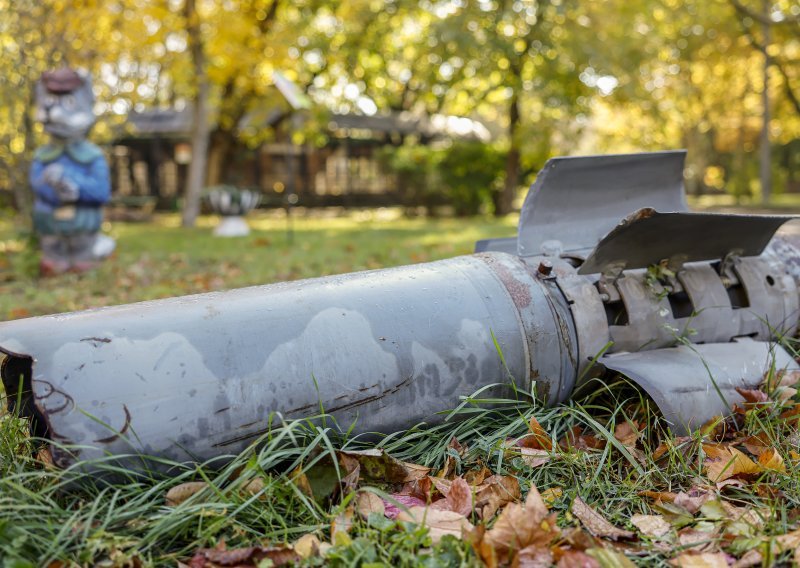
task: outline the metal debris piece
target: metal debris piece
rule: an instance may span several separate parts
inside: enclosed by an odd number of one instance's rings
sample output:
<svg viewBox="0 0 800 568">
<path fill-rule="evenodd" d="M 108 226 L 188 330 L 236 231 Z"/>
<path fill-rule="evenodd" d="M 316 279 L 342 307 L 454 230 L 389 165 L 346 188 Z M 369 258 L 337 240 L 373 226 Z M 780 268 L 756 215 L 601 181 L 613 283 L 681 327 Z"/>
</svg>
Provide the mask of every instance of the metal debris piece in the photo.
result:
<svg viewBox="0 0 800 568">
<path fill-rule="evenodd" d="M 32 419 L 34 432 L 53 441 L 52 456 L 59 467 L 106 454 L 117 455 L 130 468 L 145 467 L 132 453 L 179 460 L 201 460 L 239 452 L 279 419 L 304 418 L 327 412 L 339 428 L 360 433 L 397 431 L 421 422 L 436 423 L 465 397 L 484 387 L 484 397 L 509 395 L 510 379 L 522 390 L 536 391 L 549 405 L 563 401 L 591 378 L 621 371 L 652 395 L 676 433 L 694 427 L 741 400 L 734 387 L 754 388 L 767 369 L 799 368 L 777 340 L 796 331 L 799 317 L 800 250 L 788 240 L 776 239 L 763 248 L 786 218 L 687 213 L 681 180 L 683 152 L 554 159 L 545 166 L 523 207 L 518 238 L 479 242 L 477 254 L 423 264 L 0 323 L 3 380 L 10 405 Z"/>
</svg>

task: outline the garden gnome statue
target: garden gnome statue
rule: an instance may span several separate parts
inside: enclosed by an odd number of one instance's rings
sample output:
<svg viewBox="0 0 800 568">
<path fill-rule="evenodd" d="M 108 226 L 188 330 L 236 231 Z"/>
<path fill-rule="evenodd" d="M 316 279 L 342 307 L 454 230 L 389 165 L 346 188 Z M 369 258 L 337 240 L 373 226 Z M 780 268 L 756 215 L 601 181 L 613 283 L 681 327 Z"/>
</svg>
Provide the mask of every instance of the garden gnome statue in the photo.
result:
<svg viewBox="0 0 800 568">
<path fill-rule="evenodd" d="M 102 207 L 110 198 L 110 178 L 108 165 L 100 148 L 85 139 L 95 120 L 93 109 L 94 100 L 90 75 L 65 67 L 44 73 L 36 88 L 36 117 L 51 136 L 51 142 L 37 149 L 30 169 L 30 180 L 35 196 L 33 222 L 42 246 L 41 271 L 43 275 L 59 274 L 68 271 L 81 272 L 92 268 L 113 252 L 116 241 L 99 233 L 102 222 Z"/>
</svg>

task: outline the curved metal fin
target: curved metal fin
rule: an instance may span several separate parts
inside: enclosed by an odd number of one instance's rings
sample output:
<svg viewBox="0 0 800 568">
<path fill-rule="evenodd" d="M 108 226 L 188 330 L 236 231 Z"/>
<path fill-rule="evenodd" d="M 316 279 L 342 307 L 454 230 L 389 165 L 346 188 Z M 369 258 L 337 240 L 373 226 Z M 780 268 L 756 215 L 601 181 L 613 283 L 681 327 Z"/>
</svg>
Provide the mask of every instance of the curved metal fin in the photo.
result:
<svg viewBox="0 0 800 568">
<path fill-rule="evenodd" d="M 685 150 L 663 152 L 579 157 L 560 157 L 549 160 L 538 175 L 525 200 L 519 222 L 518 252 L 519 256 L 535 256 L 541 254 L 541 245 L 548 240 L 560 240 L 564 252 L 587 253 L 626 216 L 639 209 L 649 207 L 662 211 L 688 211 L 683 188 L 683 169 Z"/>
<path fill-rule="evenodd" d="M 656 403 L 675 434 L 682 435 L 700 426 L 715 416 L 729 414 L 733 404 L 744 400 L 735 388 L 753 389 L 758 387 L 769 370 L 798 369 L 797 363 L 780 345 L 743 338 L 730 343 L 721 343 L 697 345 L 686 345 L 644 352 L 611 354 L 601 358 L 599 362 L 608 369 L 621 373 L 640 385 Z"/>
</svg>

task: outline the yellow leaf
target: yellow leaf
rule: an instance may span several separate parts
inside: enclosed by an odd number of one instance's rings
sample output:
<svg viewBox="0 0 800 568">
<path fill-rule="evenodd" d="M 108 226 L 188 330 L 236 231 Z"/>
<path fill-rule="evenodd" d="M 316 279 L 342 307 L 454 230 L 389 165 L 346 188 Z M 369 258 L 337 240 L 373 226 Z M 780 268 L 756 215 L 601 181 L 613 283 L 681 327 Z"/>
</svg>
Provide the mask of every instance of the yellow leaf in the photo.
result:
<svg viewBox="0 0 800 568">
<path fill-rule="evenodd" d="M 758 462 L 764 469 L 786 473 L 786 468 L 782 457 L 775 449 L 771 448 L 759 455 Z"/>
<path fill-rule="evenodd" d="M 369 516 L 372 513 L 383 515 L 385 511 L 385 506 L 383 500 L 372 492 L 366 491 L 362 491 L 357 495 L 356 502 L 356 510 L 358 514 L 365 518 Z"/>
<path fill-rule="evenodd" d="M 301 558 L 305 559 L 319 554 L 320 548 L 322 543 L 318 537 L 312 533 L 308 533 L 299 538 L 293 545 L 294 550 Z"/>
<path fill-rule="evenodd" d="M 708 477 L 713 481 L 718 482 L 737 475 L 750 475 L 759 473 L 762 469 L 743 453 L 735 448 L 719 444 L 702 444 L 707 457 L 704 463 Z"/>
<path fill-rule="evenodd" d="M 167 506 L 176 506 L 185 501 L 193 495 L 204 489 L 209 485 L 205 482 L 187 482 L 178 485 L 170 489 L 166 494 L 165 498 Z"/>
</svg>

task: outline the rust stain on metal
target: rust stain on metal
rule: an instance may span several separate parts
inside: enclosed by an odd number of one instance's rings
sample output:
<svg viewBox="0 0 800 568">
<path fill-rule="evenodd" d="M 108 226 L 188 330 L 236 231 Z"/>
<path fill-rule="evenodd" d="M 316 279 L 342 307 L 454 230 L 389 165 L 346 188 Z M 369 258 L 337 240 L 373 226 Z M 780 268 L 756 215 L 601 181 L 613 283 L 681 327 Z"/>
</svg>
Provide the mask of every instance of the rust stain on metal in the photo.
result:
<svg viewBox="0 0 800 568">
<path fill-rule="evenodd" d="M 123 427 L 115 434 L 111 436 L 104 438 L 94 440 L 95 443 L 102 443 L 106 444 L 115 441 L 119 438 L 126 433 L 130 426 L 131 419 L 131 415 L 129 410 L 125 404 L 122 404 L 125 415 L 125 421 Z"/>
<path fill-rule="evenodd" d="M 499 278 L 509 293 L 516 307 L 520 309 L 523 309 L 529 306 L 532 300 L 531 292 L 528 286 L 524 283 L 517 280 L 508 268 L 493 256 L 488 254 L 478 254 L 476 256 L 485 262 Z"/>
</svg>

